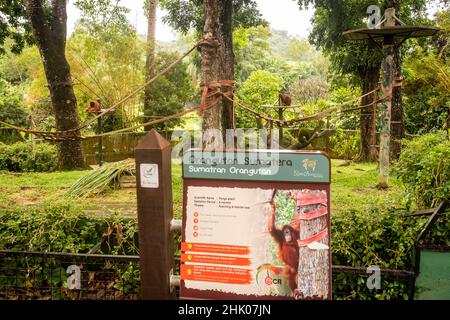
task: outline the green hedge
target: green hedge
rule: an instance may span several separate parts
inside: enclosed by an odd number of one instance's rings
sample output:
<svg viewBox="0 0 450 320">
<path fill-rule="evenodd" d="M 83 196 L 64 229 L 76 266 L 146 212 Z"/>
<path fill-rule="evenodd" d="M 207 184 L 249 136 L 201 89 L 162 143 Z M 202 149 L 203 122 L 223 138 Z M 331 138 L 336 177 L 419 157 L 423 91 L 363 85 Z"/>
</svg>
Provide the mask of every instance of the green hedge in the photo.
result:
<svg viewBox="0 0 450 320">
<path fill-rule="evenodd" d="M 107 242 L 98 253 L 109 254 L 138 255 L 137 236 L 137 222 L 114 215 L 103 217 L 94 217 L 86 215 L 73 203 L 28 208 L 21 208 L 5 210 L 0 214 L 0 249 L 4 250 L 83 253 L 87 252 L 98 243 L 104 234 L 109 234 Z M 392 210 L 385 212 L 374 209 L 370 211 L 350 211 L 332 217 L 332 237 L 333 264 L 366 268 L 372 265 L 376 265 L 383 269 L 411 270 L 414 242 L 428 218 L 412 217 L 405 215 L 406 211 Z M 340 299 L 407 299 L 407 286 L 404 281 L 383 277 L 381 291 L 369 291 L 366 286 L 366 276 L 343 273 L 333 276 L 333 288 L 335 296 Z M 434 244 L 448 244 L 450 225 L 449 214 L 440 218 L 439 225 L 434 231 L 429 243 Z M 180 238 L 177 234 L 174 239 L 179 246 Z M 175 254 L 181 254 L 177 248 Z"/>
<path fill-rule="evenodd" d="M 450 143 L 445 132 L 439 132 L 422 136 L 413 140 L 404 142 L 404 149 L 397 164 L 394 169 L 394 172 L 403 183 L 407 191 L 407 195 L 410 204 L 414 201 L 418 208 L 429 208 L 437 206 L 439 202 L 446 200 L 450 200 Z"/>
<path fill-rule="evenodd" d="M 57 166 L 57 148 L 53 145 L 42 143 L 35 144 L 34 146 L 30 143 L 24 143 L 20 142 L 12 145 L 8 145 L 0 143 L 0 170 L 4 170 L 14 172 L 50 172 L 56 170 Z"/>
<path fill-rule="evenodd" d="M 0 250 L 79 253 L 86 253 L 102 240 L 102 235 L 107 235 L 107 240 L 98 253 L 109 254 L 132 255 L 137 254 L 137 226 L 134 220 L 125 219 L 115 215 L 104 217 L 95 217 L 84 213 L 76 205 L 70 203 L 66 204 L 47 205 L 40 207 L 25 207 L 13 209 L 5 209 L 0 214 Z"/>
</svg>

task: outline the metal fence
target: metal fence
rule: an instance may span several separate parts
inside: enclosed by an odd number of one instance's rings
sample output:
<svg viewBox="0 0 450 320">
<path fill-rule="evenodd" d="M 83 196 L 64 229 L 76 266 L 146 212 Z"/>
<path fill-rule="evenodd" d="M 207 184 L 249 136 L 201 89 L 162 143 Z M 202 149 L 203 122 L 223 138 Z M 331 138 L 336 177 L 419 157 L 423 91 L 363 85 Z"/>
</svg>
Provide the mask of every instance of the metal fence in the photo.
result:
<svg viewBox="0 0 450 320">
<path fill-rule="evenodd" d="M 416 274 L 412 271 L 384 269 L 379 269 L 379 288 L 369 288 L 367 282 L 368 278 L 375 275 L 374 271 L 369 273 L 367 268 L 344 266 L 333 266 L 333 300 L 373 300 L 377 299 L 384 300 L 414 300 Z M 368 281 L 372 284 L 372 281 Z"/>
<path fill-rule="evenodd" d="M 120 256 L 56 253 L 0 251 L 0 300 L 140 300 L 139 256 Z M 380 290 L 371 290 L 367 288 L 366 282 L 369 275 L 364 268 L 359 268 L 343 266 L 333 266 L 333 299 L 359 299 L 368 297 L 394 299 L 406 299 L 405 292 L 409 299 L 413 298 L 415 276 L 412 271 L 380 270 L 382 286 Z M 176 270 L 179 270 L 179 259 L 176 259 Z"/>
<path fill-rule="evenodd" d="M 43 253 L 0 251 L 0 299 L 9 300 L 137 300 L 139 296 L 139 270 L 138 265 L 139 257 L 72 254 L 56 253 Z"/>
</svg>

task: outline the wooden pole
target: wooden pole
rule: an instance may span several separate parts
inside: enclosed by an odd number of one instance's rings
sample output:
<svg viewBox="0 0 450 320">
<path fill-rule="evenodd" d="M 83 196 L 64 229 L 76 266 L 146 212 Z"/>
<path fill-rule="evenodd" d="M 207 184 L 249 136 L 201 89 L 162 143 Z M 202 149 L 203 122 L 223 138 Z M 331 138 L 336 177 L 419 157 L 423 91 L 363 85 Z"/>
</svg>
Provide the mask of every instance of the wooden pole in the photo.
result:
<svg viewBox="0 0 450 320">
<path fill-rule="evenodd" d="M 278 128 L 279 134 L 279 145 L 282 146 L 283 144 L 283 129 L 282 122 L 280 122 L 279 126 L 278 124 L 279 130 Z M 278 110 L 278 112 L 279 120 L 282 121 L 284 120 L 284 109 L 285 108 L 281 107 Z M 280 96 L 279 101 L 279 106 L 284 106 L 283 105 L 283 103 Z"/>
<path fill-rule="evenodd" d="M 382 84 L 382 89 L 386 100 L 383 101 L 381 111 L 381 131 L 380 144 L 379 167 L 380 171 L 378 185 L 379 188 L 388 188 L 388 180 L 390 168 L 390 155 L 391 133 L 391 122 L 392 100 L 392 93 L 393 89 L 392 84 L 394 72 L 394 40 L 393 36 L 387 36 L 384 38 L 383 53 L 384 58 L 382 66 L 383 79 Z M 385 27 L 390 27 L 395 26 L 395 9 L 389 7 L 385 12 L 385 19 L 386 17 Z"/>
<path fill-rule="evenodd" d="M 172 207 L 171 148 L 171 144 L 153 129 L 141 141 L 135 149 L 137 181 L 137 201 L 139 232 L 141 287 L 142 300 L 166 300 L 175 298 L 175 290 L 171 286 L 171 274 L 174 268 L 173 243 L 171 232 L 171 222 L 173 218 Z"/>
<path fill-rule="evenodd" d="M 102 118 L 98 118 L 97 123 L 98 121 L 98 128 L 97 130 L 99 135 L 98 138 L 97 137 L 98 143 L 98 158 L 99 166 L 101 167 L 103 164 L 103 137 L 99 134 L 103 133 L 102 124 Z"/>
</svg>

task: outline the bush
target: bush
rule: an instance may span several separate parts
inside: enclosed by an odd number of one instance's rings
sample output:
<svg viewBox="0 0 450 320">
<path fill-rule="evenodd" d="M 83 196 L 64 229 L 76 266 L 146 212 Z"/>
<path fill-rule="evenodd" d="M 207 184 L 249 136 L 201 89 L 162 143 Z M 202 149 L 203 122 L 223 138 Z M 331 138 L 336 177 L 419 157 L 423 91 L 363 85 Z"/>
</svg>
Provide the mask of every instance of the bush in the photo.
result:
<svg viewBox="0 0 450 320">
<path fill-rule="evenodd" d="M 0 250 L 79 253 L 86 253 L 96 245 L 105 235 L 108 239 L 98 253 L 132 255 L 137 253 L 136 235 L 137 229 L 136 222 L 113 215 L 105 217 L 95 217 L 86 215 L 76 205 L 69 204 L 56 204 L 39 207 L 27 207 L 5 210 L 0 213 Z"/>
<path fill-rule="evenodd" d="M 360 151 L 360 135 L 351 133 L 352 132 L 347 132 L 340 128 L 337 128 L 335 134 L 331 136 L 329 140 L 330 142 L 331 155 L 335 158 L 340 159 L 351 160 L 355 158 L 359 155 Z"/>
<path fill-rule="evenodd" d="M 270 115 L 270 116 L 274 118 L 279 116 L 274 110 L 264 108 L 263 105 L 268 104 L 278 103 L 278 97 L 279 93 L 282 88 L 283 82 L 278 76 L 268 71 L 259 70 L 251 73 L 248 79 L 244 82 L 239 90 L 238 94 L 244 104 L 249 107 L 258 112 Z M 261 120 L 238 107 L 237 112 L 238 128 L 258 128 L 257 123 Z"/>
<path fill-rule="evenodd" d="M 375 208 L 370 211 L 351 211 L 332 216 L 332 257 L 334 265 L 340 265 L 367 268 L 374 265 L 382 269 L 411 270 L 413 261 L 413 251 L 416 239 L 423 227 L 427 218 L 407 217 L 400 210 L 381 211 Z M 404 280 L 382 277 L 381 290 L 374 291 L 367 289 L 365 276 L 348 273 L 339 273 L 333 279 L 333 293 L 340 299 L 367 300 L 377 299 L 386 300 L 400 300 L 408 298 L 408 289 L 407 284 Z"/>
<path fill-rule="evenodd" d="M 333 251 L 333 263 L 337 265 L 347 265 L 357 267 L 368 267 L 372 265 L 376 265 L 385 269 L 409 270 L 411 267 L 411 256 L 415 241 L 418 235 L 422 229 L 427 218 L 408 217 L 404 214 L 408 211 L 394 210 L 382 211 L 378 209 L 374 208 L 369 212 L 355 211 L 351 211 L 332 216 L 333 243 L 332 247 Z"/>
<path fill-rule="evenodd" d="M 26 207 L 0 211 L 0 250 L 72 253 L 88 253 L 91 249 L 98 248 L 94 253 L 99 254 L 124 255 L 137 255 L 137 226 L 135 221 L 122 218 L 117 215 L 112 215 L 105 217 L 94 217 L 83 214 L 80 208 L 71 203 L 46 205 L 40 207 Z M 66 271 L 69 263 L 63 259 L 37 258 L 19 255 L 12 259 L 3 259 L 0 274 L 0 294 L 6 292 L 6 299 L 17 299 L 16 295 L 21 296 L 21 289 L 26 291 L 26 299 L 34 300 L 63 299 L 80 299 L 80 292 L 75 292 L 67 289 L 67 275 Z M 83 274 L 89 274 L 89 281 L 83 281 L 84 292 L 97 299 L 117 299 L 124 296 L 131 299 L 135 299 L 139 293 L 139 270 L 137 265 L 130 262 L 125 264 L 108 260 L 103 264 L 98 264 L 92 261 L 87 260 L 81 263 L 80 268 L 85 268 L 90 271 L 83 270 Z M 19 288 L 12 287 L 12 283 Z"/>
<path fill-rule="evenodd" d="M 445 132 L 440 132 L 425 135 L 413 140 L 404 142 L 405 147 L 394 169 L 396 175 L 403 183 L 406 189 L 408 202 L 410 205 L 413 200 L 418 208 L 430 208 L 434 207 L 440 202 L 444 200 L 450 200 L 450 142 L 447 138 Z"/>
<path fill-rule="evenodd" d="M 32 144 L 22 142 L 11 145 L 0 144 L 0 170 L 4 170 L 14 172 L 47 172 L 54 171 L 57 167 L 57 150 L 55 146 L 48 144 L 40 143 L 33 146 Z"/>
<path fill-rule="evenodd" d="M 56 204 L 39 207 L 16 208 L 0 212 L 0 250 L 55 252 L 78 253 L 86 253 L 96 245 L 104 235 L 108 237 L 98 254 L 138 255 L 137 222 L 114 215 L 103 217 L 95 217 L 84 214 L 79 208 L 70 202 L 66 204 Z M 370 211 L 351 211 L 332 216 L 332 250 L 333 264 L 358 267 L 368 267 L 375 264 L 383 269 L 411 270 L 413 261 L 412 257 L 415 240 L 428 218 L 405 216 L 406 211 L 392 210 L 382 212 L 376 208 Z M 381 299 L 406 299 L 408 287 L 404 280 L 382 277 L 382 289 L 375 292 L 367 289 L 365 276 L 349 273 L 339 273 L 333 277 L 333 294 L 338 299 L 356 299 L 360 300 Z M 448 245 L 450 216 L 448 214 L 441 217 L 438 225 L 430 235 L 426 243 L 437 245 L 441 244 Z M 138 269 L 132 267 L 120 272 L 121 278 L 132 277 L 125 282 L 138 286 Z M 180 255 L 180 235 L 175 234 L 175 255 Z"/>
</svg>

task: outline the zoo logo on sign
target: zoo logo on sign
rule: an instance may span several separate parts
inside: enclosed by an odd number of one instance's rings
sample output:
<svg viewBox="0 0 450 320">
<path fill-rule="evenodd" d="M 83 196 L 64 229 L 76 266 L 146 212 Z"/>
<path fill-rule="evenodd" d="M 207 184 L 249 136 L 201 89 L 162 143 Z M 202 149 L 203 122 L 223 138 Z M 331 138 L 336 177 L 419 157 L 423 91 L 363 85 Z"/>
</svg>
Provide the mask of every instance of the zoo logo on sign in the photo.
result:
<svg viewBox="0 0 450 320">
<path fill-rule="evenodd" d="M 158 165 L 156 164 L 141 164 L 140 170 L 141 172 L 140 177 L 141 175 L 141 187 L 146 188 L 159 188 L 159 180 Z"/>
<path fill-rule="evenodd" d="M 148 168 L 150 169 L 145 170 L 144 175 L 145 178 L 152 178 L 154 174 L 154 172 L 153 168 Z"/>
<path fill-rule="evenodd" d="M 316 170 L 317 166 L 317 162 L 316 160 L 312 160 L 307 159 L 303 160 L 303 166 L 308 173 L 311 169 L 314 173 Z"/>
</svg>

